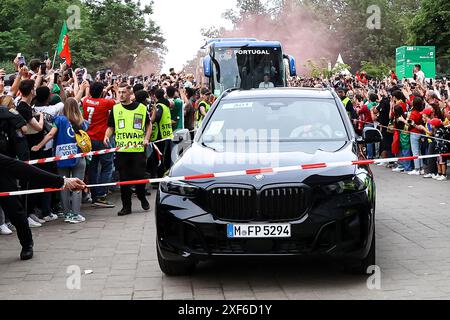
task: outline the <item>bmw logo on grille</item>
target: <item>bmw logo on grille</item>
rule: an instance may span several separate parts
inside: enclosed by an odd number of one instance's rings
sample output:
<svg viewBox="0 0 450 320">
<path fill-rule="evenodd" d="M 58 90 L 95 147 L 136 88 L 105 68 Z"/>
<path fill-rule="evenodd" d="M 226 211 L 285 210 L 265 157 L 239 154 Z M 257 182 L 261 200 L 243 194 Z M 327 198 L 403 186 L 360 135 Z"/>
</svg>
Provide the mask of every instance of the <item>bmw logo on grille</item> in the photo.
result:
<svg viewBox="0 0 450 320">
<path fill-rule="evenodd" d="M 264 179 L 264 175 L 259 174 L 255 176 L 255 179 L 259 181 L 263 180 Z"/>
</svg>

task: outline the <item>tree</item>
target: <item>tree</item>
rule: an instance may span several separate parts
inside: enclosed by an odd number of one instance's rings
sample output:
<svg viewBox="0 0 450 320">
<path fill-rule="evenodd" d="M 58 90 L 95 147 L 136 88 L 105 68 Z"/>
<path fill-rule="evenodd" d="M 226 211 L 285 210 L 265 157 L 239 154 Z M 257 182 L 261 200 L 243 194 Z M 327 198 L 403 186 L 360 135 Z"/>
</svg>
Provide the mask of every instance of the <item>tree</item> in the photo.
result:
<svg viewBox="0 0 450 320">
<path fill-rule="evenodd" d="M 408 41 L 409 45 L 413 45 L 436 46 L 437 72 L 448 73 L 450 68 L 450 2 L 445 0 L 422 0 L 422 6 L 410 23 L 408 28 L 409 34 Z"/>
<path fill-rule="evenodd" d="M 69 30 L 70 44 L 74 65 L 86 67 L 94 71 L 107 66 L 113 66 L 117 72 L 126 72 L 134 67 L 139 55 L 144 52 L 147 57 L 151 51 L 153 58 L 157 58 L 156 65 L 160 64 L 165 52 L 164 39 L 159 28 L 149 16 L 152 12 L 152 3 L 142 8 L 139 1 L 131 0 L 82 0 L 1 0 L 0 7 L 0 60 L 13 60 L 18 51 L 23 53 L 28 61 L 33 57 L 42 58 L 43 53 L 48 51 L 51 56 L 56 46 L 63 21 L 68 18 L 67 9 L 71 4 L 79 7 L 81 20 L 80 29 Z"/>
<path fill-rule="evenodd" d="M 369 76 L 379 79 L 382 79 L 389 75 L 389 71 L 394 68 L 391 68 L 387 65 L 382 63 L 378 64 L 375 64 L 371 62 L 366 61 L 362 61 L 361 64 L 361 70 L 366 72 Z"/>
</svg>

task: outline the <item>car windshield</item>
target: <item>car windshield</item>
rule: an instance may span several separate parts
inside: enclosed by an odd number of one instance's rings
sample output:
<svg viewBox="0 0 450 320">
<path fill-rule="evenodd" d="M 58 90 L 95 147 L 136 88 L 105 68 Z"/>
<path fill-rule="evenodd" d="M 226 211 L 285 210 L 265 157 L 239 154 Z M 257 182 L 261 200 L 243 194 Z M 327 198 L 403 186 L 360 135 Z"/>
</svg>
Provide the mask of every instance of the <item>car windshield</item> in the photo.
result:
<svg viewBox="0 0 450 320">
<path fill-rule="evenodd" d="M 347 132 L 337 105 L 333 99 L 322 99 L 294 98 L 266 98 L 231 100 L 222 100 L 211 116 L 199 140 L 206 145 L 212 142 L 228 142 L 239 141 L 256 142 L 274 140 L 281 142 L 317 142 L 344 141 L 348 140 Z"/>
</svg>

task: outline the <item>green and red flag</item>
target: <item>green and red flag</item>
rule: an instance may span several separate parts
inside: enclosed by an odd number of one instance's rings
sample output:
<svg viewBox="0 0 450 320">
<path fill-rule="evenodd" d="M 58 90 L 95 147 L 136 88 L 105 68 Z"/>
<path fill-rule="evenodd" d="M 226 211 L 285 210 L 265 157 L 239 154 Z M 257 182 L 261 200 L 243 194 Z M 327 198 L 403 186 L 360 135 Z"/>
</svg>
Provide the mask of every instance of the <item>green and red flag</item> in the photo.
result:
<svg viewBox="0 0 450 320">
<path fill-rule="evenodd" d="M 67 25 L 65 20 L 61 31 L 57 49 L 57 53 L 61 58 L 65 58 L 67 65 L 71 65 L 72 61 L 71 59 L 71 55 L 69 45 L 69 41 L 68 30 Z"/>
</svg>

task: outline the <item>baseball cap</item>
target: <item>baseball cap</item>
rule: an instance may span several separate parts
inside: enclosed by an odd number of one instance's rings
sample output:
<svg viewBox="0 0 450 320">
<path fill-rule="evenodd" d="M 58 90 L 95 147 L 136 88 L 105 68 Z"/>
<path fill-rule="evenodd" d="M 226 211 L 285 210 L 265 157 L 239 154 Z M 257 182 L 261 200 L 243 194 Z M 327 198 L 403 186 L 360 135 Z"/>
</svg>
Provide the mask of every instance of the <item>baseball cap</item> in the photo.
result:
<svg viewBox="0 0 450 320">
<path fill-rule="evenodd" d="M 433 126 L 436 127 L 441 127 L 443 123 L 442 122 L 440 119 L 436 118 L 433 119 L 428 122 Z"/>
<path fill-rule="evenodd" d="M 423 115 L 425 115 L 430 116 L 433 111 L 433 109 L 431 108 L 427 108 L 425 109 L 420 113 Z"/>
</svg>

